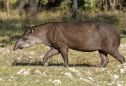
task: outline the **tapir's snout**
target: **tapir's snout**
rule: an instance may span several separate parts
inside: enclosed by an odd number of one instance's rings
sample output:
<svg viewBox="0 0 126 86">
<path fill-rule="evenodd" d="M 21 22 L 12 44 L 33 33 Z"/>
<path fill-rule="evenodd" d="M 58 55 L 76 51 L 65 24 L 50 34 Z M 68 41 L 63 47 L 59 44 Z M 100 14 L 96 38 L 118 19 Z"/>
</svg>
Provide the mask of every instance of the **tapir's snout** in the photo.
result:
<svg viewBox="0 0 126 86">
<path fill-rule="evenodd" d="M 15 52 L 18 48 L 16 45 L 16 43 L 13 49 Z"/>
<path fill-rule="evenodd" d="M 13 48 L 13 52 L 14 51 L 17 49 Z"/>
<path fill-rule="evenodd" d="M 15 44 L 13 49 L 14 51 L 18 49 L 28 48 L 29 47 L 35 43 L 32 43 L 32 40 L 27 39 L 27 41 L 24 41 L 21 37 Z M 33 42 L 34 42 L 34 41 L 33 40 Z"/>
<path fill-rule="evenodd" d="M 14 46 L 13 50 L 16 51 L 18 48 L 19 50 L 19 42 L 17 41 Z"/>
<path fill-rule="evenodd" d="M 15 45 L 13 49 L 15 51 L 18 49 L 23 49 L 23 47 L 16 45 Z"/>
</svg>

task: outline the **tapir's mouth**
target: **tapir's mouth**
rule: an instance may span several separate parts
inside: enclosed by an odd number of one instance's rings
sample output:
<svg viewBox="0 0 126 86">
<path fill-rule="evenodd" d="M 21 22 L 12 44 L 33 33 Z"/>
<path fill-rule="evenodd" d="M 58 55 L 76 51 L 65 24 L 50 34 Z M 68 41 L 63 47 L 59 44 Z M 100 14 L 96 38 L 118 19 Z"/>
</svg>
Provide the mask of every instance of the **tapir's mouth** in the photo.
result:
<svg viewBox="0 0 126 86">
<path fill-rule="evenodd" d="M 23 49 L 23 47 L 19 47 L 19 49 Z"/>
<path fill-rule="evenodd" d="M 14 51 L 18 49 L 22 49 L 24 48 L 20 46 L 20 47 L 15 48 L 13 49 Z"/>
<path fill-rule="evenodd" d="M 14 51 L 17 49 L 13 48 Z"/>
</svg>

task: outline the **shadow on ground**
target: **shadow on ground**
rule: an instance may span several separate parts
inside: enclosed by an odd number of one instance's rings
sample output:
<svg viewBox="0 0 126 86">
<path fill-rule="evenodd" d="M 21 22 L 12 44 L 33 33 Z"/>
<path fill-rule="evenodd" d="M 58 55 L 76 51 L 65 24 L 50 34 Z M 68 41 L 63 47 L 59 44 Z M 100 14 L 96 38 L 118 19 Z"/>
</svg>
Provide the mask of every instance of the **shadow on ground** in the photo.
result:
<svg viewBox="0 0 126 86">
<path fill-rule="evenodd" d="M 43 65 L 41 61 L 37 61 L 32 63 L 24 62 L 15 62 L 15 60 L 12 64 L 12 66 L 43 66 Z M 77 67 L 81 66 L 86 67 L 96 67 L 98 66 L 94 65 L 83 63 L 85 64 L 69 64 L 70 67 Z M 63 63 L 49 63 L 49 66 L 64 66 Z"/>
</svg>

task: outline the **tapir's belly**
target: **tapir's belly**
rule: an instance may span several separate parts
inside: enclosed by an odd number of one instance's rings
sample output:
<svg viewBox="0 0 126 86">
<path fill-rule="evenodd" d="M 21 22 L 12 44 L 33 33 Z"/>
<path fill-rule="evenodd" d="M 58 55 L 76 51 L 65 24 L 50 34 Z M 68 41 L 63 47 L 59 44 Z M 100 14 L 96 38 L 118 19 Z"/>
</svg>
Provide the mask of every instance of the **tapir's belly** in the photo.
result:
<svg viewBox="0 0 126 86">
<path fill-rule="evenodd" d="M 69 48 L 76 50 L 83 51 L 94 51 L 100 49 L 101 49 L 103 42 L 102 44 L 103 40 L 102 42 L 103 39 L 99 36 L 100 37 L 93 37 L 96 35 L 84 38 L 83 37 L 81 38 L 77 37 L 79 38 L 76 38 L 70 39 L 70 37 L 68 38 L 67 39 L 66 45 L 67 44 Z M 107 40 L 106 39 L 106 41 L 107 41 Z"/>
<path fill-rule="evenodd" d="M 83 51 L 87 52 L 85 51 L 93 51 L 101 49 L 101 43 L 97 42 L 91 42 L 93 43 L 86 41 L 88 42 L 71 42 L 67 43 L 68 47 L 75 50 Z"/>
</svg>

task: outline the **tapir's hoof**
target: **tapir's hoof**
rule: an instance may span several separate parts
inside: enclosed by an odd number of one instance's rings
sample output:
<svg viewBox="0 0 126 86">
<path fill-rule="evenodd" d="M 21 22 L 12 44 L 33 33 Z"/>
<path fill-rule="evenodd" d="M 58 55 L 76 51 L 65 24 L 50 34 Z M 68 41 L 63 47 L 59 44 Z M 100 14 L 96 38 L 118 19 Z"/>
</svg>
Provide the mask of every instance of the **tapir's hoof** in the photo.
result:
<svg viewBox="0 0 126 86">
<path fill-rule="evenodd" d="M 97 67 L 104 68 L 107 66 L 102 64 L 101 64 Z"/>
<path fill-rule="evenodd" d="M 49 64 L 47 63 L 43 63 L 43 66 L 49 66 Z"/>
<path fill-rule="evenodd" d="M 69 65 L 68 64 L 64 64 L 64 67 L 69 67 Z"/>
</svg>

